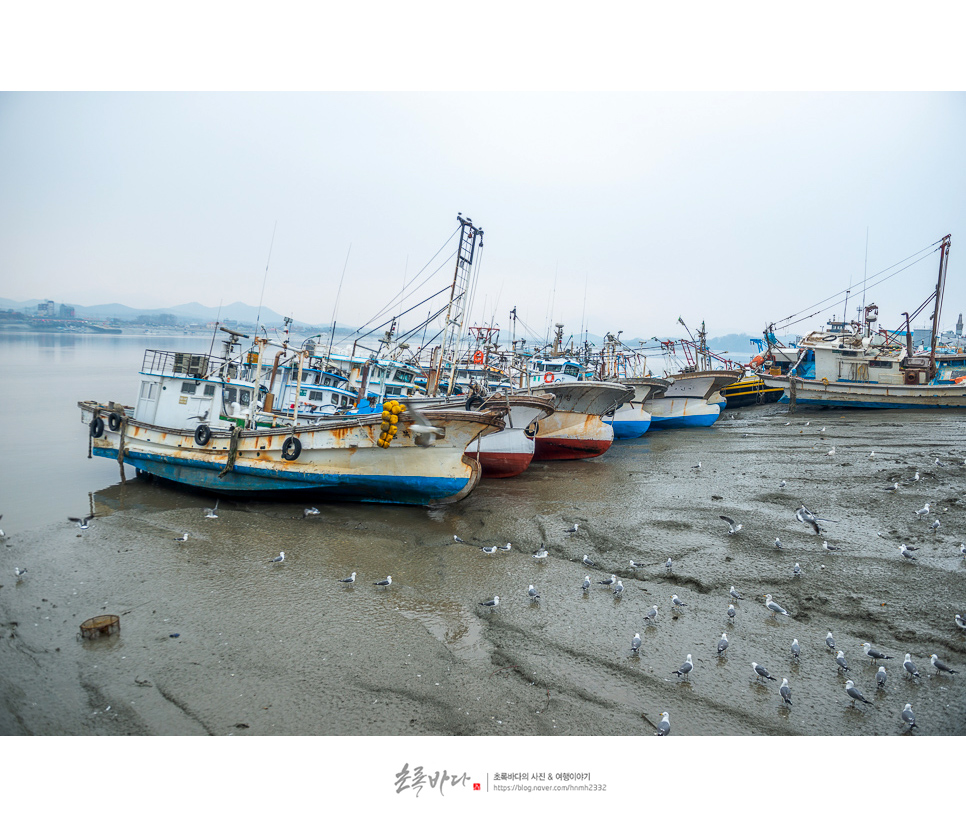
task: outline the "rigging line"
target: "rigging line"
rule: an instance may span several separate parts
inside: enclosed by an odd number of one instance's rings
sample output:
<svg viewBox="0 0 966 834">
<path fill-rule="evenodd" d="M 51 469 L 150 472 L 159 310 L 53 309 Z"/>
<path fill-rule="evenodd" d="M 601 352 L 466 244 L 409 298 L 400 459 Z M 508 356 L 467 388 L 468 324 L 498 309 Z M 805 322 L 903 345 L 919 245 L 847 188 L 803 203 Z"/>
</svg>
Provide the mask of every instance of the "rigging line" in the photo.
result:
<svg viewBox="0 0 966 834">
<path fill-rule="evenodd" d="M 359 330 L 370 325 L 374 319 L 382 315 L 395 304 L 397 298 L 404 298 L 407 289 L 432 263 L 451 241 L 459 229 L 456 229 L 437 251 L 410 280 L 409 285 L 404 284 L 402 290 L 390 299 L 383 308 L 373 315 L 371 319 L 360 327 Z M 421 287 L 446 265 L 452 257 L 451 254 L 441 265 L 416 288 Z"/>
<path fill-rule="evenodd" d="M 803 314 L 812 308 L 837 298 L 842 295 L 844 291 L 840 291 L 834 295 L 808 306 L 797 313 L 775 322 L 776 327 L 780 325 L 786 327 L 796 324 L 819 313 L 826 312 L 832 307 L 830 306 L 816 311 L 793 322 L 789 322 L 789 320 Z M 923 260 L 936 250 L 921 250 L 917 255 L 923 254 L 918 260 L 912 262 L 872 284 L 867 288 L 873 288 L 892 278 Z M 876 277 L 889 270 L 883 270 L 870 277 Z M 891 269 L 898 265 L 896 264 L 887 269 Z M 901 260 L 899 264 L 903 263 Z"/>
<path fill-rule="evenodd" d="M 808 315 L 783 325 L 786 329 L 810 318 L 822 313 L 827 312 L 832 309 L 836 305 L 831 305 L 823 309 L 817 310 Z M 915 265 L 918 261 L 907 265 L 907 266 L 871 285 L 869 288 L 873 288 L 886 281 L 905 270 Z M 929 255 L 924 255 L 920 260 L 924 259 Z"/>
<path fill-rule="evenodd" d="M 273 226 L 273 231 L 264 275 L 263 282 L 256 319 L 255 328 L 257 334 L 263 302 L 265 287 L 267 282 L 267 278 L 277 225 L 277 219 Z"/>
<path fill-rule="evenodd" d="M 447 286 L 441 289 L 428 298 L 421 301 L 417 304 L 403 312 L 402 316 L 430 301 L 437 296 L 449 290 L 451 288 Z M 390 318 L 377 325 L 367 332 L 359 337 L 359 340 L 363 339 L 390 323 L 394 319 Z M 349 335 L 354 335 L 362 329 L 360 328 Z M 436 316 L 441 315 L 438 312 Z M 433 316 L 428 320 L 432 320 Z"/>
<path fill-rule="evenodd" d="M 338 306 L 344 279 L 351 250 L 351 242 L 350 242 L 341 277 L 334 306 L 331 331 L 330 336 L 330 341 L 325 355 L 330 356 L 333 344 L 336 325 L 336 318 Z"/>
<path fill-rule="evenodd" d="M 354 331 L 350 336 L 360 332 L 366 327 L 370 326 L 375 320 L 386 313 L 392 307 L 396 299 L 395 297 L 382 308 L 373 315 L 369 320 Z M 422 281 L 414 291 L 421 288 L 449 263 L 453 256 L 451 255 L 447 260 L 440 264 L 441 265 Z M 437 293 L 420 302 L 410 309 L 414 309 L 434 297 Z"/>
</svg>

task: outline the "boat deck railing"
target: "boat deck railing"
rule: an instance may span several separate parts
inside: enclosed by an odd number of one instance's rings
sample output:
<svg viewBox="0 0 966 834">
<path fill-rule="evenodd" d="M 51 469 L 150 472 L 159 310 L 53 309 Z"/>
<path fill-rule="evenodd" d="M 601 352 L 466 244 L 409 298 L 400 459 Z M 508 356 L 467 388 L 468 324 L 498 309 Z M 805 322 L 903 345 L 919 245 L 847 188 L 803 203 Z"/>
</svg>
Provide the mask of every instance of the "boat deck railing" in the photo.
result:
<svg viewBox="0 0 966 834">
<path fill-rule="evenodd" d="M 216 374 L 226 362 L 223 358 L 210 355 L 148 349 L 144 352 L 141 373 L 145 373 L 168 376 L 175 375 L 184 375 L 197 378 L 204 378 Z"/>
</svg>

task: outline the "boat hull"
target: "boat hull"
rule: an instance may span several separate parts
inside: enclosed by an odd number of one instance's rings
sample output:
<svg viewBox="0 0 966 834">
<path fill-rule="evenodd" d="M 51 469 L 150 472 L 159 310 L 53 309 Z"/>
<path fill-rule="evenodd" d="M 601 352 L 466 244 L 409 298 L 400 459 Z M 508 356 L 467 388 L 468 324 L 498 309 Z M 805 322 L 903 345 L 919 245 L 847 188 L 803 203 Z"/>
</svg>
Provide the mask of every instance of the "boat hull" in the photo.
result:
<svg viewBox="0 0 966 834">
<path fill-rule="evenodd" d="M 725 399 L 729 409 L 776 402 L 781 398 L 782 394 L 780 389 L 769 388 L 756 376 L 750 378 L 746 377 L 722 389 L 720 393 Z"/>
<path fill-rule="evenodd" d="M 558 411 L 548 417 L 541 420 L 535 442 L 534 460 L 570 460 L 596 457 L 606 452 L 614 441 L 614 430 L 598 416 Z"/>
<path fill-rule="evenodd" d="M 795 391 L 795 402 L 797 406 L 811 406 L 894 409 L 898 408 L 919 409 L 966 408 L 966 385 L 947 384 L 931 385 L 889 385 L 869 383 L 841 382 L 824 382 L 795 377 L 794 381 Z M 784 376 L 760 375 L 765 385 L 781 390 L 781 402 L 790 402 L 790 377 Z"/>
<path fill-rule="evenodd" d="M 672 399 L 662 398 L 649 403 L 651 410 L 651 430 L 704 427 L 712 426 L 719 418 L 721 411 L 720 406 L 706 402 L 702 399 L 676 398 Z"/>
<path fill-rule="evenodd" d="M 387 449 L 378 447 L 381 415 L 326 421 L 316 426 L 213 433 L 208 444 L 199 447 L 191 431 L 170 429 L 126 419 L 119 430 L 113 431 L 104 423 L 102 436 L 91 438 L 92 455 L 121 460 L 141 471 L 175 483 L 230 496 L 277 496 L 312 493 L 328 500 L 427 505 L 455 502 L 469 494 L 481 479 L 481 464 L 464 454 L 466 447 L 481 434 L 497 431 L 504 424 L 499 413 L 425 411 L 422 417 L 444 432 L 428 443 L 405 416 L 401 419 L 399 433 Z M 295 460 L 283 458 L 283 447 L 292 436 L 300 442 L 300 450 Z M 109 413 L 109 408 L 93 403 L 79 403 L 86 417 Z"/>
<path fill-rule="evenodd" d="M 647 432 L 651 425 L 652 420 L 651 415 L 641 404 L 625 403 L 616 410 L 613 415 L 603 417 L 603 421 L 612 427 L 615 440 L 638 438 Z"/>
</svg>

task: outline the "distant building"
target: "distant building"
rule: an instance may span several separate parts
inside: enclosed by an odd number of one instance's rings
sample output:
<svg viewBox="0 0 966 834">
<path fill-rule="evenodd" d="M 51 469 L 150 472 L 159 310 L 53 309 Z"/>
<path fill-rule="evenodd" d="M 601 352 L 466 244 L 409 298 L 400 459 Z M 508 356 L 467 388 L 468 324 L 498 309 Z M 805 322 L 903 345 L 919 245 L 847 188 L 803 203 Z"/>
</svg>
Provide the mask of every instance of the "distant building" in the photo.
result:
<svg viewBox="0 0 966 834">
<path fill-rule="evenodd" d="M 60 304 L 59 309 L 59 318 L 63 319 L 75 317 L 75 308 L 72 306 L 64 304 Z"/>
<path fill-rule="evenodd" d="M 962 313 L 960 313 L 958 319 L 955 330 L 957 338 L 961 338 L 963 331 L 963 318 Z"/>
<path fill-rule="evenodd" d="M 46 300 L 37 305 L 37 315 L 43 317 L 56 317 L 57 313 L 57 310 L 55 302 L 51 300 Z"/>
</svg>

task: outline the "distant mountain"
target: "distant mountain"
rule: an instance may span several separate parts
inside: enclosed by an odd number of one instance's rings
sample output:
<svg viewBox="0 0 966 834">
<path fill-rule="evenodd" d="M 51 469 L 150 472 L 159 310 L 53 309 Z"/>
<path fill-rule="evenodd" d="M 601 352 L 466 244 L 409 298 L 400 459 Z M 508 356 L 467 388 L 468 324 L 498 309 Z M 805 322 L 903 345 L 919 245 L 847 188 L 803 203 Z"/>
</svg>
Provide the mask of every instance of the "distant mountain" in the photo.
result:
<svg viewBox="0 0 966 834">
<path fill-rule="evenodd" d="M 218 320 L 233 320 L 237 322 L 254 323 L 257 319 L 266 326 L 280 326 L 285 318 L 269 308 L 262 308 L 260 316 L 257 308 L 240 302 L 225 305 L 221 308 L 209 307 L 194 302 L 163 308 L 139 309 L 120 304 L 104 304 L 87 306 L 57 301 L 58 307 L 62 302 L 74 308 L 76 318 L 83 319 L 101 320 L 113 318 L 123 321 L 135 321 L 140 316 L 155 316 L 161 314 L 168 314 L 176 316 L 180 323 L 201 323 Z M 4 298 L 0 298 L 0 309 L 10 309 L 28 312 L 34 311 L 44 299 L 33 299 L 22 301 Z M 295 325 L 309 329 L 313 329 L 319 325 L 295 321 Z"/>
</svg>

